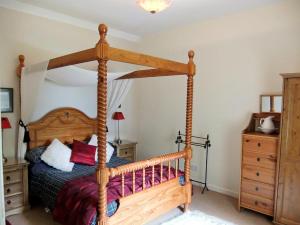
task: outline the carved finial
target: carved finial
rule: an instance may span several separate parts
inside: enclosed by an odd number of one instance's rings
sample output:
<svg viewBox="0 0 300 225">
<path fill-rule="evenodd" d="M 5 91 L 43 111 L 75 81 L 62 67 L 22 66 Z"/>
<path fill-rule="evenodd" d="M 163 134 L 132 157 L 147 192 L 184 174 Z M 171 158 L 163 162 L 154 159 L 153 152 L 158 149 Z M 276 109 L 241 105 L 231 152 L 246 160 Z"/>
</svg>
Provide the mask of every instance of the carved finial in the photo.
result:
<svg viewBox="0 0 300 225">
<path fill-rule="evenodd" d="M 193 60 L 195 54 L 193 50 L 190 50 L 188 53 L 189 60 Z"/>
<path fill-rule="evenodd" d="M 22 67 L 26 66 L 24 65 L 25 57 L 24 55 L 19 55 L 19 62 Z"/>
<path fill-rule="evenodd" d="M 24 60 L 25 62 L 25 56 L 23 55 L 19 55 L 18 60 L 19 58 L 19 65 L 18 65 L 16 73 L 17 73 L 17 76 L 21 77 L 22 68 L 25 67 Z"/>
<path fill-rule="evenodd" d="M 106 42 L 106 37 L 108 29 L 106 25 L 104 24 L 100 24 L 98 28 L 98 29 L 100 36 L 100 42 Z"/>
<path fill-rule="evenodd" d="M 188 53 L 189 60 L 188 64 L 189 68 L 189 75 L 195 75 L 196 70 L 194 62 L 194 56 L 195 54 L 193 50 L 190 50 Z"/>
</svg>

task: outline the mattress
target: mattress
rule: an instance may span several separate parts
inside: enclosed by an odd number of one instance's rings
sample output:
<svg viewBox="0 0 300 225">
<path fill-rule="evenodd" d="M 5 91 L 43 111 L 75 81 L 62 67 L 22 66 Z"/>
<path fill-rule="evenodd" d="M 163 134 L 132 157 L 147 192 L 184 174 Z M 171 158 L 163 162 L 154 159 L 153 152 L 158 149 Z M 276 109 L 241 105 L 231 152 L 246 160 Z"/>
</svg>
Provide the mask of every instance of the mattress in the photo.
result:
<svg viewBox="0 0 300 225">
<path fill-rule="evenodd" d="M 54 209 L 55 204 L 57 195 L 65 183 L 68 181 L 84 176 L 92 175 L 96 170 L 96 166 L 90 166 L 75 164 L 72 172 L 67 172 L 61 171 L 49 166 L 43 162 L 39 162 L 30 166 L 30 170 L 29 189 L 30 197 L 35 197 L 40 199 L 45 206 L 52 210 Z M 111 168 L 126 164 L 127 164 L 131 161 L 115 156 L 112 156 L 107 166 Z M 118 204 L 115 200 L 107 205 L 107 215 L 110 216 L 114 214 L 117 209 Z M 95 224 L 96 219 L 95 217 L 92 224 Z"/>
</svg>

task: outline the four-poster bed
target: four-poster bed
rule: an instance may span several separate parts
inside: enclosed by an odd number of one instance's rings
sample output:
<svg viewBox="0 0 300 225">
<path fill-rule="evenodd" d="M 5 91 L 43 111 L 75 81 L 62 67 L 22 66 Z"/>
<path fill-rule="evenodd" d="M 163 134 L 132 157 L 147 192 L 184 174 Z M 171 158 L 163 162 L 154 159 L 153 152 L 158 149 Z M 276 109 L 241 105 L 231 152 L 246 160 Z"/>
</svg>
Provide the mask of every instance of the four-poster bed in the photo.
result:
<svg viewBox="0 0 300 225">
<path fill-rule="evenodd" d="M 193 77 L 195 74 L 195 65 L 193 61 L 194 52 L 190 50 L 188 54 L 189 60 L 187 64 L 177 62 L 110 47 L 106 40 L 107 28 L 103 23 L 99 27 L 100 40 L 94 48 L 89 49 L 60 57 L 49 60 L 47 70 L 98 60 L 97 113 L 97 120 L 89 132 L 96 130 L 98 135 L 98 157 L 97 178 L 99 199 L 98 204 L 98 225 L 113 224 L 143 224 L 173 208 L 183 205 L 186 211 L 191 200 L 190 163 L 192 155 L 191 143 L 192 125 L 193 83 Z M 106 135 L 107 107 L 107 64 L 108 60 L 150 67 L 151 69 L 137 71 L 126 74 L 117 79 L 128 79 L 154 77 L 180 75 L 187 75 L 187 92 L 186 115 L 186 144 L 183 150 L 178 152 L 164 155 L 112 168 L 107 168 L 106 163 Z M 107 186 L 110 179 L 118 176 L 121 177 L 121 197 L 119 200 L 119 207 L 116 213 L 112 217 L 107 217 Z M 150 170 L 150 175 L 154 182 L 154 168 L 160 167 L 160 175 L 161 179 L 159 184 L 152 183 L 152 187 L 146 187 L 145 180 L 146 173 Z M 132 194 L 127 197 L 124 193 L 124 176 L 129 173 L 132 174 Z M 179 173 L 178 162 L 179 159 L 185 160 L 184 167 L 184 175 L 185 181 L 184 185 L 180 185 L 178 171 Z M 142 190 L 135 194 L 135 173 L 141 170 L 142 178 Z M 25 56 L 19 56 L 20 63 L 17 70 L 18 76 L 21 76 L 21 72 L 24 65 Z M 28 125 L 30 134 L 33 135 L 37 124 Z M 162 174 L 165 167 L 168 173 L 167 180 L 162 180 Z M 170 176 L 171 170 L 173 165 L 175 165 L 175 177 Z M 41 146 L 41 143 L 35 142 L 29 143 L 35 146 Z M 55 133 L 53 137 L 49 136 L 49 140 L 55 136 Z M 32 141 L 38 141 L 33 138 Z"/>
</svg>

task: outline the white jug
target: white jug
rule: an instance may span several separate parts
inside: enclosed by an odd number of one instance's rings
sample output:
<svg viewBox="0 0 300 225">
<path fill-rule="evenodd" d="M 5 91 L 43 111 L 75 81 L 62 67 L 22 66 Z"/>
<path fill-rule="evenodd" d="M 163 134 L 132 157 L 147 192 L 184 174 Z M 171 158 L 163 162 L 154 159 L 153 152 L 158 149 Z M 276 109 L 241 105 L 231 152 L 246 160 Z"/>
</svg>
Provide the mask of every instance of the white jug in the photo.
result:
<svg viewBox="0 0 300 225">
<path fill-rule="evenodd" d="M 264 133 L 269 134 L 273 133 L 275 130 L 275 126 L 272 119 L 275 117 L 273 116 L 269 116 L 265 118 L 262 118 L 260 121 L 260 128 Z"/>
</svg>

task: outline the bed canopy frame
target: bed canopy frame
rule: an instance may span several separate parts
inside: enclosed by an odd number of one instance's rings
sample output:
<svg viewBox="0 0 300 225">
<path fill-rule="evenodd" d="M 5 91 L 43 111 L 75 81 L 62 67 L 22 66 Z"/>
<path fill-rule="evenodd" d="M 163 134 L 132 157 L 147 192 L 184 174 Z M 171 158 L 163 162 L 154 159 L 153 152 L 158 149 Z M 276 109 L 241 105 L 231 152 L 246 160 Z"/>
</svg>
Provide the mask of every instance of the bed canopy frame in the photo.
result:
<svg viewBox="0 0 300 225">
<path fill-rule="evenodd" d="M 50 60 L 48 66 L 47 70 L 93 61 L 98 61 L 97 108 L 97 114 L 98 154 L 97 181 L 99 185 L 98 218 L 98 225 L 115 224 L 142 224 L 174 208 L 182 205 L 185 212 L 191 202 L 190 162 L 192 157 L 191 139 L 192 131 L 193 82 L 193 78 L 195 74 L 195 65 L 193 61 L 194 55 L 193 51 L 188 52 L 189 59 L 187 64 L 146 55 L 111 47 L 107 42 L 106 37 L 108 29 L 106 25 L 100 24 L 98 28 L 100 36 L 100 39 L 94 48 L 89 49 L 55 58 Z M 117 79 L 127 79 L 182 75 L 187 75 L 186 121 L 186 134 L 185 147 L 181 151 L 164 155 L 114 168 L 106 168 L 106 131 L 107 109 L 107 64 L 108 60 L 150 67 L 153 69 L 139 70 L 126 74 Z M 145 189 L 145 168 L 152 167 L 153 171 L 152 175 L 154 178 L 154 166 L 167 164 L 170 172 L 171 163 L 175 163 L 176 171 L 176 179 L 170 180 L 170 175 L 167 182 L 161 183 L 150 188 Z M 122 196 L 118 211 L 111 217 L 107 217 L 106 213 L 107 205 L 107 192 L 106 187 L 109 181 L 109 177 L 119 176 L 118 175 L 122 176 Z M 143 170 L 143 190 L 135 194 L 135 183 L 133 178 L 133 194 L 129 196 L 124 196 L 124 173 L 132 173 L 134 178 L 136 170 Z M 185 184 L 181 187 L 177 174 L 179 158 L 185 160 L 184 167 Z M 24 65 L 25 57 L 20 54 L 17 74 L 20 78 Z"/>
</svg>

